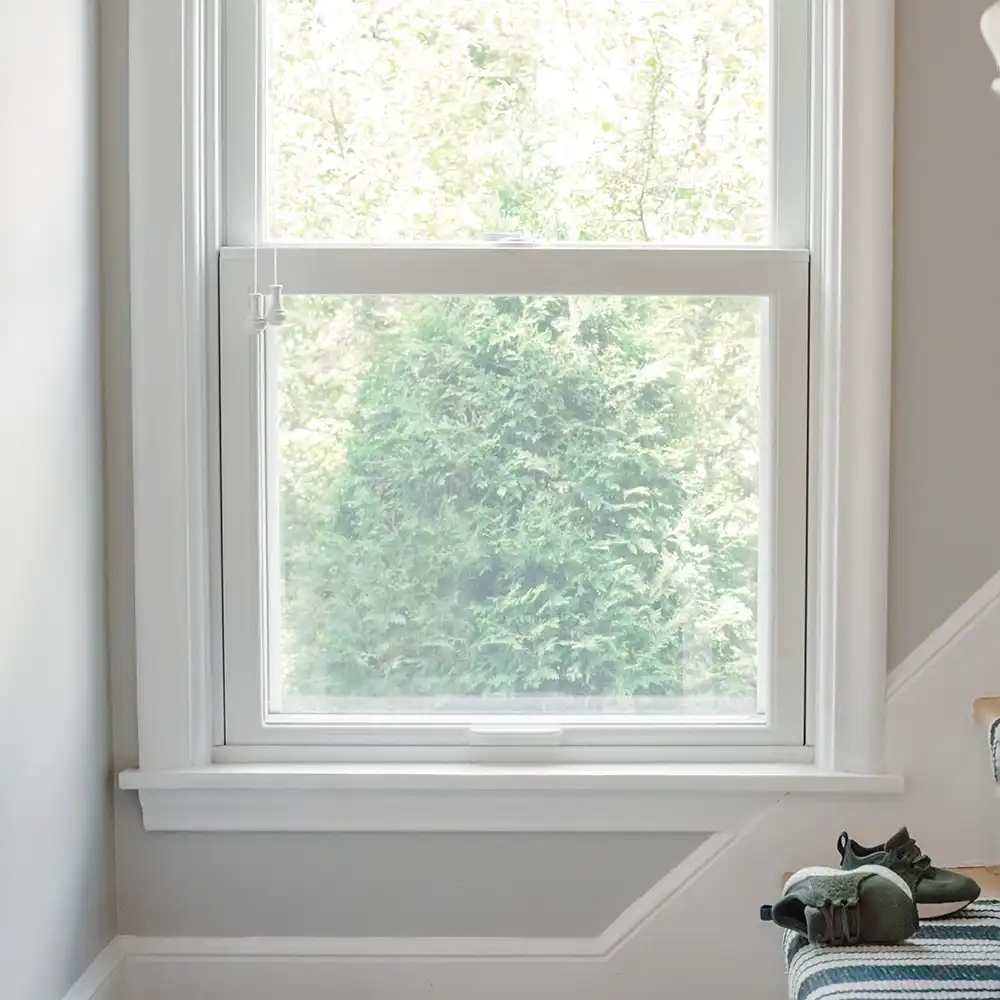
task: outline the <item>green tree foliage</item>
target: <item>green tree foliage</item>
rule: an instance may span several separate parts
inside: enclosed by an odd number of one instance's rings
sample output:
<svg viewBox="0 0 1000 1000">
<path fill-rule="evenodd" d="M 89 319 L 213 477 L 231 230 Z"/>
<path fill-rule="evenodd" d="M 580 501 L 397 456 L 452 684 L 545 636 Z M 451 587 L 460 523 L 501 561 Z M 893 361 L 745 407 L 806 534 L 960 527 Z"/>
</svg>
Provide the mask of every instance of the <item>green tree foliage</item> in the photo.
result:
<svg viewBox="0 0 1000 1000">
<path fill-rule="evenodd" d="M 467 698 L 531 698 L 534 706 L 646 707 L 657 699 L 695 696 L 745 708 L 755 689 L 759 305 L 740 299 L 312 297 L 294 300 L 281 339 L 280 426 L 284 684 L 292 697 L 429 699 L 440 708 Z M 766 235 L 766 27 L 762 0 L 503 0 L 270 0 L 270 221 L 273 234 L 286 239 L 466 239 L 515 230 L 538 238 L 759 240 Z"/>
<path fill-rule="evenodd" d="M 660 240 L 691 237 L 754 242 L 766 235 L 768 176 L 767 0 L 270 0 L 270 227 L 282 239 L 477 239 L 490 232 L 518 231 L 539 238 Z"/>
</svg>

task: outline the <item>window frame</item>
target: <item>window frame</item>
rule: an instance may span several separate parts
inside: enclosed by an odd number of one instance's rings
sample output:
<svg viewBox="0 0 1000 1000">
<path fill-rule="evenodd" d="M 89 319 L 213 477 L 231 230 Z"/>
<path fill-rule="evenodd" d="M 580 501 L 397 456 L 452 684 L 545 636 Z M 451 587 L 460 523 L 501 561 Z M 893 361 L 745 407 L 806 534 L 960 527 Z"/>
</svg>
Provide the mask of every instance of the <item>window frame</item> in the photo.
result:
<svg viewBox="0 0 1000 1000">
<path fill-rule="evenodd" d="M 365 759 L 395 745 L 399 759 L 479 759 L 515 755 L 547 760 L 601 756 L 628 760 L 635 746 L 668 760 L 671 746 L 729 746 L 732 759 L 805 758 L 806 637 L 805 630 L 808 383 L 810 0 L 771 0 L 771 146 L 770 242 L 709 248 L 703 245 L 531 243 L 512 247 L 493 244 L 286 244 L 268 240 L 266 229 L 266 100 L 267 0 L 221 0 L 224 229 L 221 261 L 220 398 L 222 417 L 222 503 L 226 558 L 223 592 L 226 760 L 239 760 L 246 747 L 326 745 L 330 759 Z M 264 402 L 275 395 L 276 332 L 269 329 L 259 341 L 246 335 L 246 292 L 268 287 L 276 274 L 289 294 L 616 294 L 754 296 L 768 300 L 761 332 L 761 540 L 758 699 L 767 721 L 722 719 L 502 716 L 436 717 L 354 716 L 336 720 L 271 714 L 267 707 L 279 693 L 266 665 L 276 659 L 281 612 L 268 595 L 276 592 L 278 529 L 267 516 L 277 494 L 277 472 L 264 441 L 273 440 L 275 415 Z"/>
<path fill-rule="evenodd" d="M 522 768 L 284 764 L 276 751 L 264 763 L 222 764 L 216 748 L 221 735 L 221 637 L 217 624 L 223 586 L 218 567 L 218 428 L 207 389 L 218 376 L 216 256 L 223 230 L 218 180 L 223 165 L 217 140 L 220 100 L 216 58 L 220 40 L 218 0 L 132 0 L 129 25 L 132 409 L 139 768 L 121 773 L 121 787 L 140 789 L 146 825 L 152 829 L 712 829 L 704 810 L 728 802 L 790 791 L 899 791 L 902 780 L 883 773 L 891 328 L 894 1 L 890 0 L 812 0 L 814 37 L 813 198 L 811 303 L 810 514 L 818 528 L 810 543 L 809 627 L 813 632 L 808 726 L 816 757 L 803 764 L 684 764 Z M 594 805 L 614 801 L 613 818 L 594 819 Z M 662 808 L 650 802 L 650 791 L 673 793 Z"/>
</svg>

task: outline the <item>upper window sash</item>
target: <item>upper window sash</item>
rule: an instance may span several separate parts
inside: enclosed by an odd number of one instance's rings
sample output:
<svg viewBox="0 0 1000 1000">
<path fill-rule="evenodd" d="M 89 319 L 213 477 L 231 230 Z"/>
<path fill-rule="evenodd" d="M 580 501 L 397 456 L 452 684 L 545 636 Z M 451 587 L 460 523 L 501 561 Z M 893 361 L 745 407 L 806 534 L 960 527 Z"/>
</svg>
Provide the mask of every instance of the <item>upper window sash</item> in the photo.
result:
<svg viewBox="0 0 1000 1000">
<path fill-rule="evenodd" d="M 248 246 L 266 242 L 266 172 L 267 0 L 221 0 L 222 62 L 223 241 L 227 246 Z M 769 186 L 770 240 L 760 245 L 784 249 L 805 249 L 810 245 L 810 175 L 812 66 L 812 0 L 770 0 L 769 37 L 770 70 L 769 99 L 771 145 Z"/>
</svg>

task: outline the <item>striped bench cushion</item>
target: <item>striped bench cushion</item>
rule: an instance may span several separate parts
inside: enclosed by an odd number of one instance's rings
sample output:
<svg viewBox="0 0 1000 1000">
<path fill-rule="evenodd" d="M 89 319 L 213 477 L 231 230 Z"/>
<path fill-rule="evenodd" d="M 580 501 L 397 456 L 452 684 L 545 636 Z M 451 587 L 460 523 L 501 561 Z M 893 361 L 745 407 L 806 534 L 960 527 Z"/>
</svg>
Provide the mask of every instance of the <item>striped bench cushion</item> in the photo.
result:
<svg viewBox="0 0 1000 1000">
<path fill-rule="evenodd" d="M 922 924 L 913 938 L 898 946 L 824 947 L 811 945 L 799 935 L 786 932 L 784 944 L 790 1000 L 963 1000 L 1000 999 L 1000 900 L 981 900 L 955 916 Z"/>
</svg>

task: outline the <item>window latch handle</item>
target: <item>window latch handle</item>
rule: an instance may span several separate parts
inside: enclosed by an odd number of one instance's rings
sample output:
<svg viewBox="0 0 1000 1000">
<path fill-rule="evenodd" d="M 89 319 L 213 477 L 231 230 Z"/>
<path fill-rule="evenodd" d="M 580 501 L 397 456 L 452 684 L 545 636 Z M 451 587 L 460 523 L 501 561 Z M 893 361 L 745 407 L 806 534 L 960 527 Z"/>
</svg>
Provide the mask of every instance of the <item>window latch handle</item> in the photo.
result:
<svg viewBox="0 0 1000 1000">
<path fill-rule="evenodd" d="M 469 742 L 471 746 L 516 747 L 558 746 L 562 744 L 563 730 L 559 727 L 525 726 L 478 726 L 469 728 L 468 733 Z"/>
</svg>

